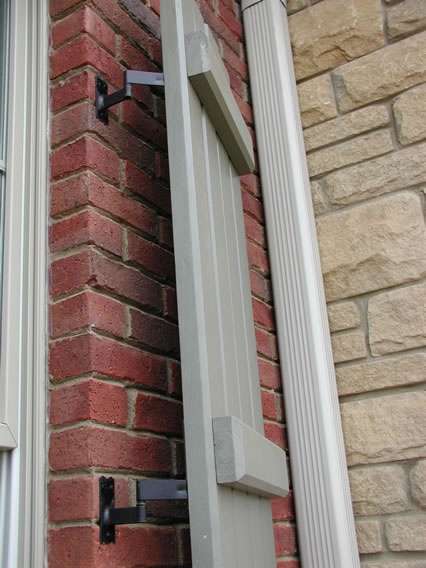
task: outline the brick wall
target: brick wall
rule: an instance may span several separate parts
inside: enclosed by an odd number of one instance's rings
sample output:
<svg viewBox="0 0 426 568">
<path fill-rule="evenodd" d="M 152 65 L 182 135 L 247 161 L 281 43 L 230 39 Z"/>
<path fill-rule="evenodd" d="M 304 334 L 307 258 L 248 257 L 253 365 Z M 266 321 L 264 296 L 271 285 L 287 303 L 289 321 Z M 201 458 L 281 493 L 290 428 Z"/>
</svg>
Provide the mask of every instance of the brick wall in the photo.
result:
<svg viewBox="0 0 426 568">
<path fill-rule="evenodd" d="M 109 84 L 110 92 L 122 86 L 122 69 L 161 70 L 159 0 L 51 0 L 51 73 L 50 318 L 49 564 L 50 568 L 85 568 L 111 566 L 190 566 L 188 521 L 185 511 L 175 510 L 176 519 L 154 519 L 148 526 L 136 525 L 118 528 L 116 545 L 99 545 L 98 476 L 114 474 L 117 486 L 117 506 L 134 505 L 135 479 L 147 477 L 184 477 L 184 463 L 178 329 L 163 89 L 135 86 L 133 99 L 112 108 L 108 127 L 95 118 L 94 97 L 95 74 L 101 75 Z M 283 406 L 259 176 L 242 177 L 242 186 L 266 435 L 282 447 L 286 447 Z M 253 124 L 238 2 L 231 0 L 202 0 L 201 9 L 213 29 L 229 71 L 234 94 L 249 126 Z M 295 528 L 291 493 L 288 498 L 272 500 L 279 568 L 297 568 Z"/>
<path fill-rule="evenodd" d="M 301 111 L 327 300 L 353 502 L 362 564 L 366 567 L 421 568 L 426 548 L 426 449 L 426 416 L 424 395 L 426 330 L 425 301 L 426 250 L 424 216 L 424 190 L 426 182 L 426 13 L 424 0 L 289 0 L 289 21 Z"/>
</svg>

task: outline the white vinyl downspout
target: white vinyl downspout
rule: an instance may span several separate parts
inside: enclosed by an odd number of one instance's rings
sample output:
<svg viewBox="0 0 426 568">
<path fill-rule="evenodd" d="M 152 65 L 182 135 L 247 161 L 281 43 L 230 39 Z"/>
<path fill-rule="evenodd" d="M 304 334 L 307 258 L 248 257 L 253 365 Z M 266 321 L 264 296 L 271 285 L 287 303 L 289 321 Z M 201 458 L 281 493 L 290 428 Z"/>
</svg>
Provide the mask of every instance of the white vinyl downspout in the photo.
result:
<svg viewBox="0 0 426 568">
<path fill-rule="evenodd" d="M 283 0 L 242 0 L 243 19 L 248 57 L 251 89 L 271 266 L 272 281 L 286 413 L 300 555 L 304 568 L 356 568 L 360 566 L 348 478 L 326 307 L 312 204 L 285 6 Z"/>
</svg>

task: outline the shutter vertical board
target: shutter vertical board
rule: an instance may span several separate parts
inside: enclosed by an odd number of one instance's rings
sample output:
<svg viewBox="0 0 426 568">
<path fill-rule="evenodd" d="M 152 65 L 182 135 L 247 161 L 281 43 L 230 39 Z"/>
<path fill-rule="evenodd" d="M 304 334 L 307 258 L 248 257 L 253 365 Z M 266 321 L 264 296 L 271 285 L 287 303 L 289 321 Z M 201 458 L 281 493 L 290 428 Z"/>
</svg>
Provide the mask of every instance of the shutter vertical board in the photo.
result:
<svg viewBox="0 0 426 568">
<path fill-rule="evenodd" d="M 271 568 L 276 566 L 270 499 L 260 495 L 285 494 L 288 488 L 285 453 L 263 437 L 264 433 L 241 195 L 238 173 L 252 168 L 252 149 L 247 146 L 248 132 L 240 114 L 235 112 L 235 103 L 228 82 L 222 79 L 227 76 L 210 33 L 206 29 L 198 8 L 193 0 L 161 0 L 162 45 L 166 94 L 166 105 L 181 353 L 186 453 L 192 554 L 193 566 L 205 568 Z M 216 476 L 216 461 L 223 458 L 213 431 L 213 420 L 225 418 L 236 427 L 225 433 L 237 457 L 236 471 L 242 471 L 243 481 L 236 475 L 225 476 L 226 485 L 218 484 Z M 198 35 L 210 45 L 207 57 L 213 57 L 207 83 L 198 77 L 204 93 L 197 92 L 188 75 L 185 37 L 193 52 Z M 221 89 L 218 104 L 201 104 L 211 85 L 213 95 L 218 84 Z M 245 454 L 241 440 L 232 438 L 234 431 L 245 440 L 255 440 L 258 448 Z M 269 476 L 267 467 L 272 465 L 281 471 L 281 475 Z M 265 467 L 265 480 L 256 461 L 257 452 Z M 214 124 L 219 113 L 221 126 Z"/>
</svg>

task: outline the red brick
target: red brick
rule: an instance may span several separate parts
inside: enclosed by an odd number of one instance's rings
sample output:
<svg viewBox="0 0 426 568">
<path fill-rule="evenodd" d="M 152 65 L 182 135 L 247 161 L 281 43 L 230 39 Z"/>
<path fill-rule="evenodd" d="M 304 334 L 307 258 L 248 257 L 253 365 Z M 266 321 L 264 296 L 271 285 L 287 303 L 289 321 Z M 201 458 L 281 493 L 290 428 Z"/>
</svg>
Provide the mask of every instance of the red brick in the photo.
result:
<svg viewBox="0 0 426 568">
<path fill-rule="evenodd" d="M 178 550 L 178 558 L 179 566 L 192 566 L 191 551 L 190 530 L 188 526 L 187 528 L 179 528 L 177 532 Z"/>
<path fill-rule="evenodd" d="M 92 2 L 108 19 L 116 28 L 118 33 L 128 36 L 133 41 L 147 50 L 148 39 L 148 35 L 144 29 L 143 29 L 134 22 L 125 11 L 121 9 L 117 2 L 113 0 L 92 0 Z"/>
<path fill-rule="evenodd" d="M 275 402 L 275 393 L 261 390 L 261 395 L 263 415 L 264 417 L 269 419 L 276 420 L 277 416 Z"/>
<path fill-rule="evenodd" d="M 284 426 L 277 424 L 268 422 L 264 424 L 265 430 L 265 434 L 266 438 L 273 442 L 284 450 L 286 450 L 287 446 L 286 435 Z"/>
<path fill-rule="evenodd" d="M 173 470 L 174 475 L 181 477 L 186 474 L 185 449 L 183 441 L 172 441 L 171 444 L 172 455 L 172 459 L 174 466 L 174 472 Z"/>
<path fill-rule="evenodd" d="M 128 260 L 136 263 L 148 270 L 172 281 L 175 281 L 175 272 L 174 255 L 170 252 L 152 242 L 140 237 L 131 231 L 127 231 L 128 245 Z"/>
<path fill-rule="evenodd" d="M 151 5 L 157 14 L 156 14 L 138 0 L 122 0 L 122 3 L 137 21 L 149 30 L 153 35 L 159 39 L 161 34 L 159 14 L 159 1 L 151 0 Z"/>
<path fill-rule="evenodd" d="M 286 524 L 280 525 L 275 524 L 274 527 L 274 533 L 276 550 L 277 556 L 284 556 L 292 554 L 296 551 L 296 544 L 295 529 L 291 526 Z"/>
<path fill-rule="evenodd" d="M 74 37 L 83 32 L 88 33 L 105 46 L 113 54 L 115 46 L 113 30 L 92 10 L 87 6 L 83 6 L 64 19 L 58 22 L 51 27 L 52 43 L 52 48 Z"/>
<path fill-rule="evenodd" d="M 134 383 L 145 387 L 163 391 L 167 390 L 167 376 L 166 361 L 161 358 L 141 351 L 106 339 L 102 339 L 90 334 L 87 334 L 55 342 L 50 345 L 49 369 L 51 375 L 54 380 L 91 373 L 98 373 L 105 376 Z"/>
<path fill-rule="evenodd" d="M 169 394 L 176 396 L 181 397 L 182 393 L 182 383 L 181 370 L 180 363 L 175 361 L 169 361 L 168 366 L 169 382 L 169 386 L 168 390 Z"/>
<path fill-rule="evenodd" d="M 246 237 L 254 241 L 261 246 L 264 247 L 266 242 L 265 235 L 265 229 L 257 220 L 250 216 L 245 214 L 244 216 L 244 220 Z"/>
<path fill-rule="evenodd" d="M 112 261 L 90 250 L 86 250 L 71 256 L 56 260 L 51 264 L 51 294 L 54 296 L 87 286 L 104 290 L 133 301 L 160 312 L 162 308 L 162 292 L 159 284 L 134 269 Z"/>
<path fill-rule="evenodd" d="M 165 127 L 152 117 L 142 111 L 133 101 L 129 100 L 122 103 L 122 119 L 124 123 L 129 125 L 138 135 L 165 150 L 167 149 L 167 137 Z"/>
<path fill-rule="evenodd" d="M 253 111 L 251 105 L 235 93 L 233 93 L 241 113 L 245 121 L 248 125 L 253 125 L 254 121 Z M 255 168 L 258 172 L 258 168 L 256 164 Z"/>
<path fill-rule="evenodd" d="M 70 77 L 52 88 L 50 92 L 51 96 L 51 106 L 53 113 L 73 103 L 86 99 L 93 101 L 95 97 L 95 74 L 90 70 L 84 70 L 84 71 Z"/>
<path fill-rule="evenodd" d="M 161 154 L 157 153 L 156 158 L 156 172 L 159 179 L 164 181 L 165 183 L 170 184 L 170 178 L 169 165 L 168 158 Z"/>
<path fill-rule="evenodd" d="M 163 314 L 176 322 L 178 321 L 178 313 L 177 300 L 176 289 L 169 286 L 163 286 L 163 299 L 164 305 L 163 310 Z"/>
<path fill-rule="evenodd" d="M 142 344 L 166 353 L 179 354 L 179 344 L 178 327 L 174 324 L 149 314 L 134 309 L 130 309 L 130 329 L 129 338 Z"/>
<path fill-rule="evenodd" d="M 255 196 L 259 195 L 258 185 L 257 183 L 258 177 L 253 174 L 246 174 L 248 175 L 241 176 L 240 179 L 241 186 L 250 193 Z"/>
<path fill-rule="evenodd" d="M 170 191 L 154 181 L 146 173 L 129 162 L 125 162 L 124 170 L 126 187 L 143 198 L 152 203 L 167 213 L 171 214 L 171 204 Z"/>
<path fill-rule="evenodd" d="M 154 62 L 161 68 L 162 68 L 162 49 L 161 42 L 155 38 L 151 38 L 149 43 L 151 56 Z"/>
<path fill-rule="evenodd" d="M 83 520 L 99 517 L 99 477 L 80 477 L 73 479 L 59 479 L 50 481 L 48 493 L 49 505 L 49 520 L 53 522 Z M 129 506 L 128 489 L 128 483 L 126 479 L 114 475 L 115 487 L 115 505 L 121 507 Z"/>
<path fill-rule="evenodd" d="M 88 328 L 94 328 L 119 337 L 123 337 L 125 328 L 124 324 L 125 316 L 125 309 L 122 304 L 110 298 L 95 293 L 91 291 L 86 291 L 61 301 L 50 305 L 50 333 L 52 337 L 59 337 L 70 332 Z"/>
<path fill-rule="evenodd" d="M 265 277 L 255 270 L 251 269 L 250 268 L 249 273 L 251 290 L 252 294 L 266 300 L 266 284 Z"/>
<path fill-rule="evenodd" d="M 285 422 L 285 417 L 284 400 L 282 395 L 278 394 L 276 395 L 277 411 L 277 417 L 279 421 Z"/>
<path fill-rule="evenodd" d="M 117 469 L 132 470 L 138 472 L 169 472 L 170 468 L 169 457 L 169 448 L 167 440 L 151 436 L 134 435 L 130 436 L 125 432 L 117 430 L 107 430 L 103 428 L 90 426 L 69 429 L 61 432 L 53 432 L 50 439 L 49 460 L 51 471 L 62 471 L 80 469 L 86 470 L 92 467 L 105 467 Z"/>
<path fill-rule="evenodd" d="M 123 426 L 127 424 L 127 395 L 126 391 L 123 387 L 92 380 L 66 387 L 59 388 L 51 392 L 50 407 L 50 420 L 51 424 L 58 425 L 87 420 L 90 420 Z"/>
<path fill-rule="evenodd" d="M 139 429 L 149 430 L 154 432 L 172 435 L 182 435 L 183 425 L 183 411 L 182 404 L 179 402 L 140 393 L 137 397 L 135 405 L 135 415 L 133 427 Z"/>
<path fill-rule="evenodd" d="M 50 248 L 51 252 L 55 252 L 68 249 L 85 244 L 93 244 L 118 256 L 122 255 L 122 231 L 121 226 L 95 211 L 89 210 L 75 214 L 71 217 L 59 221 L 51 225 L 49 233 Z"/>
<path fill-rule="evenodd" d="M 292 493 L 290 492 L 285 498 L 281 497 L 275 497 L 271 499 L 273 521 L 284 521 L 293 520 L 294 516 L 294 506 Z"/>
<path fill-rule="evenodd" d="M 140 69 L 146 71 L 158 72 L 159 70 L 157 66 L 141 51 L 132 46 L 127 40 L 120 36 L 118 44 L 119 55 L 118 58 L 127 68 L 134 69 Z M 148 40 L 146 43 L 146 50 L 148 47 Z"/>
<path fill-rule="evenodd" d="M 222 47 L 224 61 L 232 67 L 236 71 L 240 74 L 243 79 L 248 80 L 248 72 L 247 63 L 241 58 L 239 54 L 235 53 L 226 43 L 222 41 L 221 43 Z"/>
<path fill-rule="evenodd" d="M 222 20 L 218 18 L 216 14 L 213 10 L 207 3 L 203 2 L 200 6 L 201 11 L 206 22 L 215 33 L 226 41 L 231 48 L 237 53 L 240 53 L 241 44 L 238 40 L 233 31 Z"/>
<path fill-rule="evenodd" d="M 156 234 L 156 213 L 150 208 L 120 191 L 90 172 L 85 172 L 51 185 L 51 215 L 57 215 L 87 205 L 91 205 L 100 209 L 120 220 L 148 234 Z"/>
<path fill-rule="evenodd" d="M 51 17 L 54 17 L 59 15 L 63 12 L 80 3 L 82 0 L 50 0 L 49 4 Z"/>
<path fill-rule="evenodd" d="M 51 56 L 51 78 L 53 79 L 71 70 L 87 65 L 91 65 L 97 69 L 111 82 L 117 87 L 122 87 L 123 69 L 115 59 L 106 51 L 99 46 L 93 39 L 88 36 L 80 36 L 53 52 Z"/>
<path fill-rule="evenodd" d="M 242 79 L 238 73 L 231 67 L 227 65 L 225 65 L 229 78 L 232 91 L 246 101 L 247 97 L 247 85 Z"/>
<path fill-rule="evenodd" d="M 51 155 L 51 173 L 52 179 L 56 179 L 84 168 L 90 168 L 113 181 L 117 182 L 119 177 L 119 160 L 115 153 L 105 146 L 92 138 L 85 136 L 77 141 L 55 151 Z"/>
<path fill-rule="evenodd" d="M 236 38 L 241 41 L 243 37 L 243 33 L 242 24 L 237 18 L 234 11 L 233 6 L 229 8 L 222 3 L 219 12 L 220 16 L 223 21 L 231 31 Z"/>
<path fill-rule="evenodd" d="M 252 298 L 252 302 L 253 312 L 254 321 L 259 324 L 270 330 L 275 330 L 274 312 L 272 307 L 259 300 L 255 298 Z"/>
<path fill-rule="evenodd" d="M 159 221 L 159 238 L 161 243 L 171 248 L 174 246 L 173 239 L 173 229 L 171 220 L 160 216 Z"/>
<path fill-rule="evenodd" d="M 299 564 L 299 561 L 295 559 L 287 559 L 289 560 L 284 560 L 277 563 L 277 568 L 301 568 L 301 564 Z"/>
<path fill-rule="evenodd" d="M 258 268 L 260 270 L 265 274 L 269 274 L 270 271 L 269 266 L 269 262 L 268 255 L 266 251 L 260 247 L 249 241 L 247 241 L 247 250 L 249 266 Z"/>
<path fill-rule="evenodd" d="M 259 358 L 258 361 L 259 372 L 261 385 L 265 387 L 270 388 L 277 390 L 282 389 L 281 381 L 280 366 L 275 363 Z"/>
<path fill-rule="evenodd" d="M 264 221 L 263 207 L 261 201 L 255 197 L 250 193 L 246 191 L 242 191 L 242 197 L 243 209 L 245 213 L 248 213 L 260 222 L 263 223 Z"/>
<path fill-rule="evenodd" d="M 129 526 L 116 528 L 116 541 L 114 545 L 99 544 L 99 526 L 82 526 L 80 527 L 63 527 L 50 530 L 48 538 L 49 568 L 99 568 L 125 566 L 129 568 L 138 568 L 142 565 L 147 568 L 156 567 L 176 567 L 176 539 L 174 529 L 169 527 Z"/>
<path fill-rule="evenodd" d="M 271 359 L 276 359 L 278 358 L 276 341 L 276 337 L 269 332 L 265 330 L 255 327 L 256 344 L 258 353 L 267 357 Z"/>
<path fill-rule="evenodd" d="M 79 105 L 65 110 L 53 117 L 51 131 L 53 144 L 58 144 L 82 134 L 93 133 L 101 137 L 119 152 L 120 157 L 131 160 L 140 166 L 154 169 L 155 165 L 155 155 L 153 149 L 137 137 L 136 137 L 114 119 L 110 119 L 108 125 L 96 118 L 96 110 L 93 103 L 83 103 Z"/>
</svg>

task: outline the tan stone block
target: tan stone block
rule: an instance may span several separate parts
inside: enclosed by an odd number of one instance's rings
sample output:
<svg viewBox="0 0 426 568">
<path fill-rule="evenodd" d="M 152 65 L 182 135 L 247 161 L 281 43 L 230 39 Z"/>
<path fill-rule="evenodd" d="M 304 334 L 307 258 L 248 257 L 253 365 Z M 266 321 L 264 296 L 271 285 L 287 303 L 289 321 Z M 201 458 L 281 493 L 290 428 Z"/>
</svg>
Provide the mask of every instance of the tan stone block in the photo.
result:
<svg viewBox="0 0 426 568">
<path fill-rule="evenodd" d="M 308 155 L 307 160 L 309 173 L 311 177 L 330 171 L 386 153 L 392 151 L 393 147 L 392 139 L 389 131 L 383 131 L 369 134 L 332 147 L 317 151 Z"/>
<path fill-rule="evenodd" d="M 389 113 L 386 107 L 382 105 L 378 106 L 371 106 L 357 110 L 346 115 L 340 116 L 333 120 L 305 129 L 304 134 L 305 150 L 309 151 L 334 142 L 344 140 L 355 135 L 363 133 L 378 128 L 386 126 L 390 123 Z"/>
<path fill-rule="evenodd" d="M 391 466 L 385 467 L 371 467 L 364 469 L 350 470 L 349 475 L 353 507 L 355 515 L 379 515 L 388 514 L 405 511 L 409 509 L 410 505 L 405 488 L 405 477 L 402 468 Z"/>
<path fill-rule="evenodd" d="M 401 41 L 395 44 L 389 45 L 384 48 L 341 67 L 332 73 L 336 91 L 338 107 L 343 113 L 353 109 L 400 92 L 408 88 L 426 81 L 426 31 Z"/>
<path fill-rule="evenodd" d="M 317 215 L 324 213 L 327 209 L 322 189 L 320 183 L 312 180 L 311 184 L 311 191 L 314 213 Z"/>
<path fill-rule="evenodd" d="M 361 520 L 363 521 L 356 520 L 356 533 L 359 551 L 361 554 L 376 553 L 383 551 L 383 546 L 381 538 L 379 521 L 373 520 Z"/>
<path fill-rule="evenodd" d="M 307 127 L 324 121 L 336 117 L 337 111 L 329 76 L 324 75 L 306 82 L 298 86 L 298 97 L 303 127 Z"/>
<path fill-rule="evenodd" d="M 422 508 L 426 508 L 426 459 L 417 464 L 410 472 L 411 492 L 414 502 Z"/>
<path fill-rule="evenodd" d="M 325 179 L 325 185 L 330 203 L 334 205 L 345 205 L 390 192 L 426 182 L 426 144 L 421 144 L 342 170 L 328 175 Z"/>
<path fill-rule="evenodd" d="M 417 285 L 388 292 L 376 296 L 369 301 L 368 311 L 369 331 L 369 339 L 372 354 L 376 356 L 426 345 L 426 283 Z"/>
<path fill-rule="evenodd" d="M 345 62 L 357 58 L 384 45 L 384 37 L 380 1 L 376 0 L 325 0 L 320 3 L 289 17 L 289 26 L 296 76 L 298 80 L 335 67 Z"/>
<path fill-rule="evenodd" d="M 334 361 L 336 363 L 360 359 L 367 356 L 367 352 L 364 335 L 361 331 L 356 333 L 352 333 L 336 336 L 332 336 L 331 339 Z"/>
<path fill-rule="evenodd" d="M 310 4 L 309 0 L 287 0 L 287 12 L 289 15 L 293 13 L 309 6 Z"/>
<path fill-rule="evenodd" d="M 386 522 L 386 536 L 390 550 L 395 551 L 426 551 L 426 517 L 422 516 L 423 517 L 405 517 L 397 519 L 391 519 Z"/>
<path fill-rule="evenodd" d="M 317 223 L 317 230 L 326 296 L 328 301 L 339 300 L 385 287 L 418 279 L 426 274 L 426 234 L 420 200 L 416 194 L 405 193 L 389 197 L 385 199 L 364 204 L 346 211 L 336 213 L 320 218 Z"/>
<path fill-rule="evenodd" d="M 400 38 L 421 30 L 426 27 L 426 12 L 424 0 L 405 0 L 404 2 L 388 8 L 387 13 L 387 32 L 390 39 Z"/>
<path fill-rule="evenodd" d="M 410 90 L 398 97 L 394 103 L 393 108 L 397 129 L 398 139 L 402 145 L 410 144 L 426 138 L 426 84 Z M 426 3 L 425 6 L 425 15 L 426 13 Z"/>
<path fill-rule="evenodd" d="M 362 562 L 361 565 L 362 568 L 426 568 L 426 563 L 422 561 L 413 561 L 407 560 L 409 561 L 395 562 L 390 562 L 392 563 L 386 562 L 385 563 L 379 562 Z"/>
<path fill-rule="evenodd" d="M 401 357 L 342 367 L 336 369 L 336 374 L 338 391 L 340 396 L 357 393 L 374 391 L 382 389 L 421 383 L 426 381 L 426 353 L 415 353 L 417 354 L 407 355 Z"/>
<path fill-rule="evenodd" d="M 423 457 L 426 450 L 426 392 L 409 392 L 341 404 L 341 413 L 348 466 L 361 464 L 380 463 Z"/>
<path fill-rule="evenodd" d="M 331 332 L 339 331 L 359 327 L 360 323 L 360 315 L 358 307 L 354 302 L 345 302 L 328 306 L 328 319 Z"/>
</svg>

